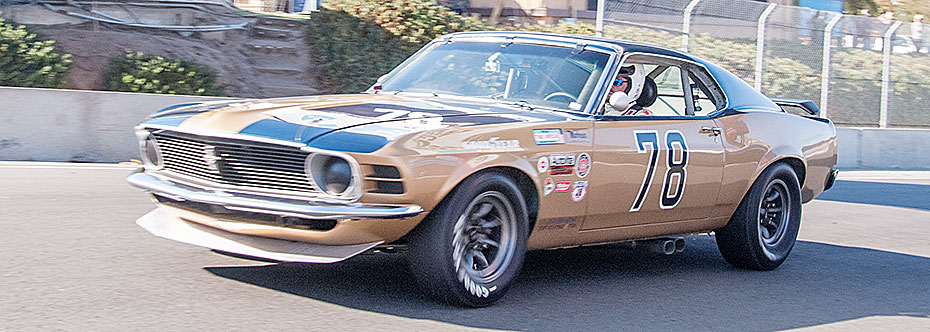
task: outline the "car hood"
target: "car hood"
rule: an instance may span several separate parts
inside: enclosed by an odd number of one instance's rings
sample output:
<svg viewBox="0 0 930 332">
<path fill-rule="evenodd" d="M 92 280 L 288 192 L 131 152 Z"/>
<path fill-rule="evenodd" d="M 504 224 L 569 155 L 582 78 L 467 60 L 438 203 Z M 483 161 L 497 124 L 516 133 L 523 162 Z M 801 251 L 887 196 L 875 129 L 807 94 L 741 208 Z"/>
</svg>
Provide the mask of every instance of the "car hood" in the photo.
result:
<svg viewBox="0 0 930 332">
<path fill-rule="evenodd" d="M 459 98 L 421 97 L 369 94 L 317 96 L 259 100 L 241 100 L 177 105 L 157 112 L 142 124 L 169 129 L 173 127 L 190 132 L 207 134 L 213 132 L 242 134 L 302 143 L 318 148 L 350 152 L 372 152 L 401 136 L 420 131 L 470 126 L 526 122 L 561 121 L 584 118 L 584 116 L 565 112 L 534 110 L 524 107 L 487 100 Z"/>
</svg>

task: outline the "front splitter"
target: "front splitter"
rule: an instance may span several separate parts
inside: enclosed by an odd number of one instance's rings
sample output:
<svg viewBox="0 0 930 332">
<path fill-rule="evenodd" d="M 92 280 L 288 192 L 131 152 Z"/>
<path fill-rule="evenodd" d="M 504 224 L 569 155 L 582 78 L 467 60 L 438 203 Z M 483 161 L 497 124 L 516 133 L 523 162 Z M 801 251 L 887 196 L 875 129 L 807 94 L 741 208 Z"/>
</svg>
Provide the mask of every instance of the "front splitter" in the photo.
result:
<svg viewBox="0 0 930 332">
<path fill-rule="evenodd" d="M 181 242 L 221 251 L 285 262 L 326 263 L 332 263 L 341 261 L 356 255 L 383 243 L 383 241 L 351 245 L 332 246 L 311 244 L 302 242 L 233 233 L 215 228 L 184 220 L 172 213 L 166 207 L 159 207 L 143 216 L 136 221 L 138 225 L 157 236 Z"/>
</svg>

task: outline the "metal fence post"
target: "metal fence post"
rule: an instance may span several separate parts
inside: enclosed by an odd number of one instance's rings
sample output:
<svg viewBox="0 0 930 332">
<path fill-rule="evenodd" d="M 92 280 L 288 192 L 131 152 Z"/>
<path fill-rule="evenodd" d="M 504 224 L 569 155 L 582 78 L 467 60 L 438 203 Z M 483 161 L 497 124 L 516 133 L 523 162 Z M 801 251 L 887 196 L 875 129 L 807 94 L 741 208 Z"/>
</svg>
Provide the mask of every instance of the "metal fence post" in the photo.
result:
<svg viewBox="0 0 930 332">
<path fill-rule="evenodd" d="M 762 84 L 764 52 L 765 25 L 767 18 L 778 4 L 774 3 L 770 3 L 760 16 L 757 25 L 757 53 L 756 57 L 754 86 L 757 91 L 762 91 Z"/>
<path fill-rule="evenodd" d="M 823 42 L 822 76 L 821 87 L 821 94 L 820 107 L 821 111 L 820 116 L 824 118 L 828 118 L 828 106 L 830 71 L 831 51 L 832 31 L 835 26 L 843 16 L 842 14 L 836 14 L 828 23 L 825 28 Z"/>
<path fill-rule="evenodd" d="M 882 72 L 881 93 L 881 98 L 879 124 L 879 128 L 886 128 L 888 121 L 888 101 L 890 89 L 890 62 L 893 45 L 892 44 L 892 37 L 894 33 L 904 22 L 897 21 L 884 33 L 882 46 L 883 54 Z"/>
<path fill-rule="evenodd" d="M 689 50 L 690 28 L 691 24 L 691 16 L 692 12 L 696 6 L 701 0 L 692 0 L 686 7 L 684 11 L 683 23 L 682 32 L 683 32 L 682 49 L 683 51 L 688 52 Z"/>
<path fill-rule="evenodd" d="M 606 0 L 597 0 L 596 15 L 596 21 L 595 32 L 596 37 L 603 37 L 604 18 L 605 12 L 605 4 Z"/>
</svg>

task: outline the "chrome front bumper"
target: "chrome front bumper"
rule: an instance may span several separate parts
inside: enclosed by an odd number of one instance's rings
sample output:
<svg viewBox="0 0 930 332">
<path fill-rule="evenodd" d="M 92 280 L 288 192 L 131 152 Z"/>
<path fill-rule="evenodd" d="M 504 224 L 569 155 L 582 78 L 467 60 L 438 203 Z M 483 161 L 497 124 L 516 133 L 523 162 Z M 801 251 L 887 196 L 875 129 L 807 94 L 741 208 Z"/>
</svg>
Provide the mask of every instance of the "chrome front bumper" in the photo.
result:
<svg viewBox="0 0 930 332">
<path fill-rule="evenodd" d="M 240 195 L 234 195 L 218 190 L 201 189 L 177 184 L 146 173 L 136 173 L 131 175 L 126 179 L 130 184 L 158 195 L 181 201 L 189 201 L 222 206 L 230 210 L 263 213 L 274 215 L 312 219 L 367 219 L 388 218 L 392 219 L 416 216 L 424 210 L 417 205 L 393 206 L 368 205 L 359 203 L 343 205 L 328 204 L 297 200 L 266 199 L 247 197 Z"/>
</svg>

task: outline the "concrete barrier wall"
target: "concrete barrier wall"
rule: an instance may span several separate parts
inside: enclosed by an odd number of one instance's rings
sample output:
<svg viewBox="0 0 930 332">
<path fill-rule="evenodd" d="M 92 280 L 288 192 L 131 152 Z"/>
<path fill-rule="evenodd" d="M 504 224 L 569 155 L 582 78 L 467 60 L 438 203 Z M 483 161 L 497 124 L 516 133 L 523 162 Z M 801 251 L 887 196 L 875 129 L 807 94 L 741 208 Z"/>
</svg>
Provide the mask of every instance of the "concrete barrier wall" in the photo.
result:
<svg viewBox="0 0 930 332">
<path fill-rule="evenodd" d="M 172 105 L 197 101 L 204 101 L 230 98 L 186 96 L 68 90 L 0 87 L 0 156 L 0 160 L 35 161 L 63 161 L 116 162 L 139 158 L 138 146 L 133 130 L 134 126 L 156 110 Z"/>
<path fill-rule="evenodd" d="M 228 98 L 123 93 L 67 90 L 14 88 L 0 86 L 0 160 L 115 162 L 138 158 L 138 149 L 132 127 L 157 109 L 176 104 Z M 838 166 L 843 169 L 903 169 L 928 170 L 930 166 L 930 130 L 906 129 L 838 128 L 839 153 Z"/>
<path fill-rule="evenodd" d="M 864 169 L 887 170 L 898 169 L 905 170 L 930 170 L 930 146 L 926 143 L 930 142 L 930 130 L 918 129 L 889 129 L 867 128 L 838 128 L 838 167 L 848 169 Z"/>
</svg>

